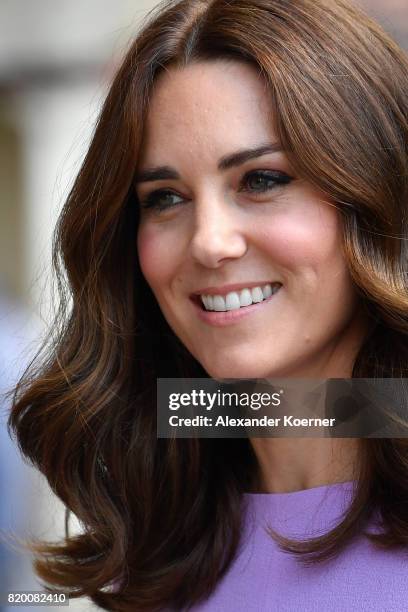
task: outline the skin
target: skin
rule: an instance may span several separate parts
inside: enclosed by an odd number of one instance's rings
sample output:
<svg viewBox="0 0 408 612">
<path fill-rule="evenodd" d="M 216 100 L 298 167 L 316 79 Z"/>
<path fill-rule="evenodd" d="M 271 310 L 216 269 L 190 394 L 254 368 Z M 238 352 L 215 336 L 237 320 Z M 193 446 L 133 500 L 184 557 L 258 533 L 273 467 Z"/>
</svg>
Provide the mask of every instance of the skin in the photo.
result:
<svg viewBox="0 0 408 612">
<path fill-rule="evenodd" d="M 171 328 L 212 378 L 350 378 L 354 359 L 368 329 L 342 252 L 340 212 L 319 190 L 298 176 L 282 151 L 270 152 L 226 169 L 217 167 L 220 160 L 234 153 L 272 143 L 280 145 L 273 127 L 268 90 L 254 68 L 241 62 L 221 60 L 195 63 L 183 68 L 169 68 L 158 77 L 151 98 L 137 176 L 154 167 L 171 167 L 180 177 L 136 182 L 136 190 L 142 208 L 137 245 L 141 268 Z M 318 439 L 265 439 L 251 439 L 261 468 L 262 490 L 295 490 L 335 480 L 332 458 L 336 457 L 336 473 L 340 468 L 341 480 L 348 480 L 356 463 L 350 460 L 357 446 L 357 441 Z M 215 326 L 201 320 L 190 296 L 204 287 L 269 280 L 283 283 L 279 292 L 262 308 L 231 325 Z M 159 189 L 173 192 L 160 197 L 160 204 L 176 204 L 161 210 L 143 207 L 148 197 Z M 272 172 L 274 178 L 291 177 L 282 184 L 270 178 Z M 259 171 L 269 171 L 268 179 L 259 175 Z M 347 446 L 345 463 L 339 459 Z"/>
</svg>

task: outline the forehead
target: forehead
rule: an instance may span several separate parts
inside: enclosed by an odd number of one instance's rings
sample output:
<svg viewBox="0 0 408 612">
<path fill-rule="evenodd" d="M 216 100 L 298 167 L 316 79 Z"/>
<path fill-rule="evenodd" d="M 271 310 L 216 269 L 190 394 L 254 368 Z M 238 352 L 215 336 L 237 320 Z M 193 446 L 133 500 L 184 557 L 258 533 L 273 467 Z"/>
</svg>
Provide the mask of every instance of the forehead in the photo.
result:
<svg viewBox="0 0 408 612">
<path fill-rule="evenodd" d="M 245 146 L 257 145 L 266 140 L 275 139 L 272 124 L 271 100 L 269 90 L 255 67 L 243 62 L 224 60 L 191 63 L 185 67 L 171 67 L 163 71 L 155 82 L 151 96 L 144 132 L 143 157 L 154 154 L 158 155 L 165 145 L 166 151 L 182 146 L 187 148 L 204 147 L 209 154 L 213 147 L 218 155 L 227 146 L 233 149 Z"/>
</svg>

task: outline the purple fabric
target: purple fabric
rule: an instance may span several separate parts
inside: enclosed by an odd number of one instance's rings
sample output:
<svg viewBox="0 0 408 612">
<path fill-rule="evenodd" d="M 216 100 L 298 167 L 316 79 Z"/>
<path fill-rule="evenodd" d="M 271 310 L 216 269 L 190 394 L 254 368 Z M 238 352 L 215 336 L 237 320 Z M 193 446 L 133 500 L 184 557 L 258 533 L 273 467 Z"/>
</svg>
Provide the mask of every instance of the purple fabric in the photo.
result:
<svg viewBox="0 0 408 612">
<path fill-rule="evenodd" d="M 291 553 L 282 552 L 263 528 L 267 523 L 282 534 L 301 539 L 323 533 L 340 521 L 341 517 L 351 500 L 354 482 L 347 482 L 288 493 L 266 494 L 245 494 L 244 499 L 247 504 L 246 523 L 240 550 L 232 565 L 211 596 L 203 603 L 188 609 L 197 612 L 342 612 L 362 611 L 403 612 L 408 611 L 408 549 L 386 551 L 378 549 L 363 536 L 354 539 L 337 558 L 316 566 L 302 567 Z M 379 527 L 373 520 L 366 529 L 372 532 L 378 531 Z"/>
</svg>

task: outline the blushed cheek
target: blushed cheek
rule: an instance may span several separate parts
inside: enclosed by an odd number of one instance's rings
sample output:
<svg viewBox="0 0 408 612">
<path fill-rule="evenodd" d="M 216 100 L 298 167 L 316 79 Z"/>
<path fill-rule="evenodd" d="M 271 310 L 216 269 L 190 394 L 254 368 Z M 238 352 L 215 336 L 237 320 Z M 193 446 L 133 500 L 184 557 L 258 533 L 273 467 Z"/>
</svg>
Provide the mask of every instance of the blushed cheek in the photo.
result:
<svg viewBox="0 0 408 612">
<path fill-rule="evenodd" d="M 137 240 L 137 247 L 140 266 L 143 274 L 149 285 L 153 287 L 156 283 L 160 282 L 165 277 L 168 259 L 165 256 L 163 242 L 154 230 L 147 228 L 141 228 L 138 233 Z"/>
<path fill-rule="evenodd" d="M 258 239 L 258 247 L 263 253 L 267 253 L 270 257 L 271 261 L 284 268 L 293 271 L 300 266 L 313 265 L 322 258 L 323 253 L 316 236 L 310 234 L 307 229 L 297 224 L 287 223 L 282 222 L 279 226 L 274 225 L 264 230 Z"/>
<path fill-rule="evenodd" d="M 301 267 L 309 266 L 313 268 L 318 268 L 341 258 L 341 247 L 340 228 L 334 219 L 324 219 L 308 218 L 307 214 L 300 216 L 296 215 L 290 218 L 275 219 L 273 223 L 265 224 L 265 228 L 258 236 L 258 248 L 269 255 L 278 265 L 291 270 Z"/>
</svg>

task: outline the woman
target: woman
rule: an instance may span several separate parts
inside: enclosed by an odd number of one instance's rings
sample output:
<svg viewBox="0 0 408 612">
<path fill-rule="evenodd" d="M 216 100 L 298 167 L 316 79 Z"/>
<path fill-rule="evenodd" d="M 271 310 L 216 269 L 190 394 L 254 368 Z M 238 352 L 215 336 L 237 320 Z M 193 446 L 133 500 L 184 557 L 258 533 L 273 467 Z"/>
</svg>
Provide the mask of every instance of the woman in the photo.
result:
<svg viewBox="0 0 408 612">
<path fill-rule="evenodd" d="M 403 609 L 407 600 L 408 482 L 406 439 L 156 439 L 156 378 L 161 377 L 269 378 L 403 378 L 408 370 L 406 248 L 407 212 L 408 61 L 382 30 L 344 0 L 180 0 L 163 5 L 140 32 L 118 72 L 105 103 L 87 156 L 63 211 L 56 233 L 55 264 L 66 271 L 68 286 L 59 317 L 59 331 L 38 370 L 20 386 L 10 421 L 23 451 L 47 477 L 55 492 L 84 525 L 84 532 L 57 545 L 38 545 L 37 573 L 49 584 L 89 597 L 107 610 L 250 610 Z M 266 516 L 274 531 L 268 536 L 262 528 Z M 363 535 L 374 519 L 379 519 L 368 537 Z"/>
</svg>

